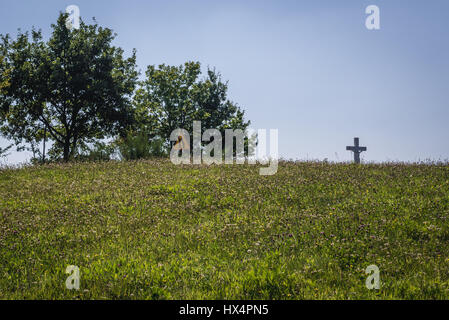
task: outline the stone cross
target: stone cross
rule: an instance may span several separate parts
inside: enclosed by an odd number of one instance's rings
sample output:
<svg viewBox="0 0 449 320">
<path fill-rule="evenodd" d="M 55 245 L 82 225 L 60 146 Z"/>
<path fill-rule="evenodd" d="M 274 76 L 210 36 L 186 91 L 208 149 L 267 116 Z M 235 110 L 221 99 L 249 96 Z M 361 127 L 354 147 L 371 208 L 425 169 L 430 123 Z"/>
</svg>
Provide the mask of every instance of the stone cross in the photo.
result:
<svg viewBox="0 0 449 320">
<path fill-rule="evenodd" d="M 347 145 L 346 150 L 353 151 L 354 153 L 354 162 L 358 164 L 360 163 L 360 153 L 367 150 L 367 147 L 360 147 L 359 144 L 359 139 L 360 138 L 356 137 L 354 139 L 354 146 L 348 146 Z"/>
</svg>

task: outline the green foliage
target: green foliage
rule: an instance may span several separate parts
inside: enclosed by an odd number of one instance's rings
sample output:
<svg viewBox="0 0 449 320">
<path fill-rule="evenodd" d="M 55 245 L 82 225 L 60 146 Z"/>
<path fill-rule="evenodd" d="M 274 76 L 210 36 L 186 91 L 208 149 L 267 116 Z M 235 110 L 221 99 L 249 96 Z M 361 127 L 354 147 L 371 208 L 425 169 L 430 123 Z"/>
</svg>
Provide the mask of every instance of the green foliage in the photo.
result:
<svg viewBox="0 0 449 320">
<path fill-rule="evenodd" d="M 131 160 L 144 159 L 152 157 L 163 157 L 167 156 L 166 146 L 163 139 L 157 138 L 159 137 L 150 138 L 149 135 L 141 132 L 134 132 L 130 131 L 125 138 L 120 138 L 116 143 L 118 147 L 121 158 L 127 160 Z"/>
<path fill-rule="evenodd" d="M 5 62 L 5 57 L 2 55 L 0 55 L 0 95 L 3 95 L 7 90 L 9 86 L 10 77 L 9 75 L 10 71 L 11 70 L 7 69 L 7 66 Z"/>
<path fill-rule="evenodd" d="M 259 175 L 259 166 L 250 165 L 218 166 L 176 166 L 165 160 L 53 164 L 0 171 L 0 299 L 343 299 L 449 299 L 449 168 L 448 164 L 432 165 L 377 164 L 360 165 L 311 162 L 301 163 L 280 161 L 278 173 L 268 177 Z M 66 290 L 67 265 L 78 265 L 81 273 L 80 291 Z M 380 268 L 381 290 L 367 290 L 365 268 L 372 264 Z"/>
<path fill-rule="evenodd" d="M 81 21 L 80 29 L 68 30 L 65 25 L 67 14 L 61 14 L 56 24 L 52 25 L 53 31 L 49 40 L 45 42 L 40 31 L 33 30 L 31 34 L 19 32 L 16 41 L 11 41 L 9 35 L 1 36 L 2 41 L 0 45 L 1 67 L 2 75 L 8 70 L 8 85 L 4 85 L 4 79 L 0 80 L 2 91 L 0 98 L 0 104 L 3 117 L 2 133 L 17 144 L 39 143 L 43 138 L 44 128 L 53 143 L 55 157 L 62 156 L 66 161 L 75 154 L 79 144 L 122 133 L 133 121 L 130 101 L 137 79 L 135 50 L 129 59 L 123 58 L 123 49 L 110 45 L 115 36 L 110 29 L 100 27 L 96 24 L 88 25 Z"/>
<path fill-rule="evenodd" d="M 95 141 L 92 146 L 83 146 L 80 151 L 76 158 L 77 160 L 100 161 L 106 161 L 111 160 L 116 152 L 115 147 L 113 144 L 103 142 L 99 141 Z"/>
<path fill-rule="evenodd" d="M 168 155 L 168 149 L 164 139 L 157 137 L 153 137 L 150 141 L 150 156 L 153 157 L 158 158 L 167 157 Z"/>
<path fill-rule="evenodd" d="M 49 160 L 67 160 L 78 157 L 97 158 L 94 151 L 90 156 L 78 154 L 79 147 L 113 137 L 119 137 L 122 156 L 126 159 L 135 159 L 165 155 L 171 132 L 180 127 L 192 132 L 193 120 L 201 121 L 203 130 L 211 128 L 219 129 L 223 135 L 225 129 L 247 129 L 249 122 L 244 121 L 244 111 L 227 98 L 228 85 L 215 70 L 208 69 L 205 77 L 201 79 L 201 71 L 199 62 L 188 62 L 180 66 L 149 66 L 146 72 L 146 79 L 142 81 L 135 95 L 134 90 L 137 83 L 136 59 L 135 50 L 130 58 L 124 59 L 122 49 L 111 45 L 115 36 L 110 29 L 100 27 L 96 24 L 88 25 L 81 21 L 79 29 L 69 30 L 65 24 L 68 15 L 60 14 L 49 41 L 44 41 L 41 31 L 20 32 L 14 42 L 8 34 L 1 35 L 0 52 L 0 134 L 15 142 L 18 151 L 26 149 L 33 153 L 33 159 L 44 159 L 45 155 L 39 149 L 42 142 L 50 141 L 52 146 L 48 152 Z M 127 132 L 134 132 L 135 137 L 127 136 Z"/>
<path fill-rule="evenodd" d="M 140 83 L 140 87 L 136 92 L 134 99 L 134 105 L 137 119 L 140 125 L 139 129 L 147 133 L 151 136 L 157 135 L 163 138 L 168 143 L 172 131 L 181 127 L 191 133 L 193 121 L 202 121 L 203 131 L 210 128 L 220 129 L 223 133 L 225 128 L 246 130 L 250 122 L 244 122 L 244 112 L 234 103 L 227 99 L 228 84 L 221 81 L 221 75 L 214 70 L 208 69 L 205 79 L 200 79 L 201 71 L 199 62 L 187 62 L 182 66 L 168 66 L 163 64 L 158 67 L 148 66 L 146 73 L 146 79 Z"/>
</svg>

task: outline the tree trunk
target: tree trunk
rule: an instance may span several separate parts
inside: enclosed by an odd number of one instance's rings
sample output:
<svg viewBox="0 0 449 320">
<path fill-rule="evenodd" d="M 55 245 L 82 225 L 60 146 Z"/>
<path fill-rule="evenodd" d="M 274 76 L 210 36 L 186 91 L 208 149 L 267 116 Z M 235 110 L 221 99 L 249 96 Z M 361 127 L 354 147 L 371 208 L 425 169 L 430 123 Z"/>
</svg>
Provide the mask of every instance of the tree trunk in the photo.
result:
<svg viewBox="0 0 449 320">
<path fill-rule="evenodd" d="M 73 137 L 72 148 L 70 152 L 70 157 L 74 157 L 75 155 L 76 147 L 77 143 L 77 139 L 78 139 L 76 135 Z"/>
<path fill-rule="evenodd" d="M 44 136 L 43 147 L 43 151 L 42 162 L 45 163 L 45 158 L 46 138 L 47 128 L 45 125 L 44 130 Z"/>
<path fill-rule="evenodd" d="M 64 145 L 64 149 L 63 158 L 64 162 L 68 162 L 70 154 L 70 140 L 66 139 Z"/>
</svg>

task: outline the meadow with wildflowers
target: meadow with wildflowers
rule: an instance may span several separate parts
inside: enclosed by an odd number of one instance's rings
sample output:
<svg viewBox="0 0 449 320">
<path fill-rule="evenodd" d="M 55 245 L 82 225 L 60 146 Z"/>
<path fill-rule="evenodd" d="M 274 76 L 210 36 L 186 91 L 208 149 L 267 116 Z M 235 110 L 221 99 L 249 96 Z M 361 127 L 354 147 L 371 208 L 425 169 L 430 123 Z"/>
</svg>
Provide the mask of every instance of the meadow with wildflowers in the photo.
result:
<svg viewBox="0 0 449 320">
<path fill-rule="evenodd" d="M 0 299 L 449 299 L 449 164 L 337 164 L 333 163 L 280 161 L 277 174 L 270 176 L 259 176 L 259 165 L 174 165 L 168 160 L 155 160 L 52 164 L 25 167 L 0 169 Z M 379 266 L 381 290 L 367 290 L 365 268 L 373 264 Z M 77 265 L 80 270 L 80 290 L 68 290 L 64 284 L 68 276 L 65 272 L 67 265 Z"/>
</svg>

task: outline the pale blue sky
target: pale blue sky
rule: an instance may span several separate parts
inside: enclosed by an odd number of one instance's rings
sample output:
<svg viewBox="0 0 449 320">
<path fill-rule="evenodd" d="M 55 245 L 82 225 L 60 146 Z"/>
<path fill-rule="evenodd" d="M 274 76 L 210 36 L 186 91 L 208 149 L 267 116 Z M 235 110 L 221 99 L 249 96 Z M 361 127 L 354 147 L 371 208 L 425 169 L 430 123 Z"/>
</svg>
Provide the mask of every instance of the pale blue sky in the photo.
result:
<svg viewBox="0 0 449 320">
<path fill-rule="evenodd" d="M 143 72 L 147 65 L 164 63 L 178 65 L 189 60 L 199 60 L 204 67 L 215 67 L 229 83 L 229 97 L 244 109 L 254 128 L 279 128 L 279 154 L 286 158 L 310 159 L 349 160 L 353 157 L 344 147 L 351 144 L 354 136 L 359 136 L 362 145 L 367 145 L 368 151 L 361 156 L 366 161 L 449 159 L 449 130 L 446 123 L 449 117 L 449 0 L 368 0 L 250 1 L 246 0 L 160 1 L 60 1 L 10 1 L 0 0 L 0 33 L 16 35 L 16 29 L 30 30 L 33 25 L 49 35 L 51 23 L 55 22 L 59 12 L 71 4 L 78 5 L 83 19 L 89 23 L 94 16 L 100 25 L 111 28 L 118 34 L 115 44 L 123 47 L 128 54 L 136 47 L 139 67 Z M 380 8 L 381 30 L 370 31 L 365 28 L 365 8 L 372 3 Z M 6 162 L 16 163 L 30 157 L 25 153 L 13 153 Z M 0 138 L 0 147 L 7 143 Z"/>
</svg>

